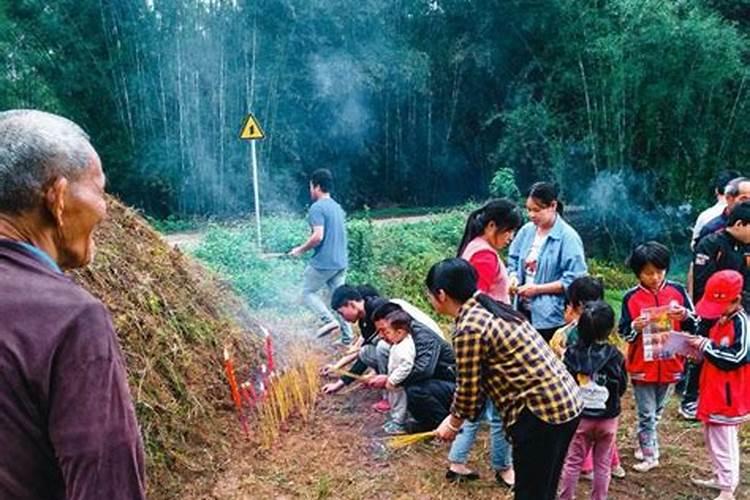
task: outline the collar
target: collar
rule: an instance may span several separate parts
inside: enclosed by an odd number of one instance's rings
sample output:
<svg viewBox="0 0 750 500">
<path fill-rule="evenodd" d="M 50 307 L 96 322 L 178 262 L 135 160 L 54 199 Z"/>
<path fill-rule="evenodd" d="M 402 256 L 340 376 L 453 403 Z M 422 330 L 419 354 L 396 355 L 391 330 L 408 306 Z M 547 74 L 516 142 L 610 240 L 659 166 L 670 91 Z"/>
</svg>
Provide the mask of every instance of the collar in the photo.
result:
<svg viewBox="0 0 750 500">
<path fill-rule="evenodd" d="M 476 297 L 481 292 L 477 290 L 464 304 L 462 304 L 458 311 L 456 319 L 456 324 L 460 323 L 469 311 L 478 304 Z"/>
<path fill-rule="evenodd" d="M 556 213 L 556 218 L 552 228 L 547 236 L 554 239 L 561 239 L 563 235 L 564 226 L 564 222 L 562 216 L 558 213 Z"/>
<path fill-rule="evenodd" d="M 652 292 L 651 290 L 645 287 L 639 282 L 638 284 L 638 288 L 639 288 L 646 292 L 650 294 L 655 295 L 662 291 L 666 286 L 668 280 L 665 278 L 659 287 L 656 293 Z"/>
<path fill-rule="evenodd" d="M 44 251 L 26 242 L 7 239 L 0 239 L 0 246 L 4 246 L 14 248 L 22 252 L 40 262 L 58 274 L 63 274 L 62 271 L 56 262 Z"/>
</svg>

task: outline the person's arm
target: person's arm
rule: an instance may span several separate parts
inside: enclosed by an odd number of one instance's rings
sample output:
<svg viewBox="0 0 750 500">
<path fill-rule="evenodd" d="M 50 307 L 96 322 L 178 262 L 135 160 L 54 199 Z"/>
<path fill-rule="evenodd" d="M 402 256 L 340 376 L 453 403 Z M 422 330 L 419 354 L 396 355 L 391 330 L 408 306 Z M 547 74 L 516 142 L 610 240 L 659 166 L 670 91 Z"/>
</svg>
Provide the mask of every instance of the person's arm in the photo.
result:
<svg viewBox="0 0 750 500">
<path fill-rule="evenodd" d="M 699 301 L 703 296 L 706 284 L 708 280 L 714 273 L 718 271 L 718 260 L 717 255 L 720 250 L 720 246 L 715 238 L 711 237 L 702 239 L 696 246 L 693 264 L 693 298 L 695 302 Z"/>
<path fill-rule="evenodd" d="M 563 293 L 574 280 L 587 273 L 587 268 L 584 249 L 582 241 L 580 237 L 574 230 L 570 229 L 563 237 L 562 241 L 561 256 L 560 262 L 561 266 L 561 277 L 559 281 L 562 288 L 558 293 Z"/>
<path fill-rule="evenodd" d="M 454 345 L 457 367 L 457 382 L 450 414 L 462 420 L 475 420 L 479 414 L 484 401 L 481 391 L 481 372 L 482 330 L 473 325 L 466 325 L 457 332 L 454 338 Z"/>
<path fill-rule="evenodd" d="M 683 299 L 685 314 L 684 318 L 680 322 L 680 330 L 694 334 L 695 334 L 697 330 L 700 319 L 695 315 L 694 306 L 686 290 L 680 285 L 678 289 Z"/>
<path fill-rule="evenodd" d="M 624 356 L 620 355 L 618 363 L 619 373 L 618 372 L 619 392 L 619 396 L 622 397 L 627 390 L 628 380 L 628 376 L 626 368 Z"/>
<path fill-rule="evenodd" d="M 77 500 L 100 498 L 112 500 L 145 499 L 145 484 L 143 447 L 128 386 L 126 372 L 109 314 L 101 303 L 88 304 L 71 324 L 57 353 L 52 375 L 47 424 L 48 435 L 65 485 L 67 499 Z"/>
<path fill-rule="evenodd" d="M 639 333 L 639 332 L 634 326 L 628 305 L 628 295 L 626 295 L 622 303 L 621 310 L 620 320 L 618 328 L 618 333 L 623 339 L 629 343 L 634 343 Z"/>
<path fill-rule="evenodd" d="M 489 292 L 497 277 L 499 270 L 499 262 L 497 254 L 491 250 L 483 250 L 474 254 L 469 261 L 477 272 L 477 289 L 485 293 Z"/>
<path fill-rule="evenodd" d="M 296 247 L 289 252 L 289 255 L 295 256 L 299 256 L 313 248 L 317 247 L 323 241 L 325 234 L 324 226 L 325 224 L 325 219 L 322 208 L 318 204 L 313 204 L 309 210 L 308 219 L 311 229 L 311 233 L 306 242 L 301 245 Z"/>
<path fill-rule="evenodd" d="M 358 356 L 356 360 L 349 372 L 354 375 L 361 375 L 368 369 L 368 365 L 363 362 Z M 343 375 L 339 378 L 344 385 L 348 385 L 355 381 L 355 379 L 347 375 Z"/>
<path fill-rule="evenodd" d="M 721 369 L 726 371 L 735 369 L 747 363 L 748 357 L 748 349 L 749 343 L 747 326 L 745 322 L 745 318 L 736 317 L 732 319 L 735 331 L 735 337 L 734 342 L 730 345 L 724 346 L 713 342 L 708 338 L 700 338 L 700 349 L 704 355 L 704 359 Z"/>
</svg>

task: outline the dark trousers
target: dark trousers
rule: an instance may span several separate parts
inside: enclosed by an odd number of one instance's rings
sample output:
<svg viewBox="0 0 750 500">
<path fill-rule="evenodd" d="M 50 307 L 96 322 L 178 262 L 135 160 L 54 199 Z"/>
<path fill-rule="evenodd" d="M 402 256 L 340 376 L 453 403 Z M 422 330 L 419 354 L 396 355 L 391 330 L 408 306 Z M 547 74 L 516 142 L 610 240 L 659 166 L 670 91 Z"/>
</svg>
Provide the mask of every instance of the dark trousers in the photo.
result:
<svg viewBox="0 0 750 500">
<path fill-rule="evenodd" d="M 455 388 L 455 382 L 433 379 L 428 379 L 412 383 L 405 387 L 407 398 L 407 408 L 412 417 L 417 421 L 419 430 L 433 430 L 440 424 L 449 413 Z"/>
<path fill-rule="evenodd" d="M 563 424 L 551 424 L 544 422 L 527 409 L 524 409 L 515 423 L 508 430 L 513 448 L 513 461 L 515 476 L 514 500 L 555 500 L 560 476 L 569 445 L 576 431 L 580 417 Z"/>
<path fill-rule="evenodd" d="M 684 377 L 685 381 L 684 396 L 683 394 L 682 404 L 697 402 L 699 391 L 699 387 L 700 373 L 702 364 L 690 361 L 686 364 L 685 375 Z"/>
</svg>

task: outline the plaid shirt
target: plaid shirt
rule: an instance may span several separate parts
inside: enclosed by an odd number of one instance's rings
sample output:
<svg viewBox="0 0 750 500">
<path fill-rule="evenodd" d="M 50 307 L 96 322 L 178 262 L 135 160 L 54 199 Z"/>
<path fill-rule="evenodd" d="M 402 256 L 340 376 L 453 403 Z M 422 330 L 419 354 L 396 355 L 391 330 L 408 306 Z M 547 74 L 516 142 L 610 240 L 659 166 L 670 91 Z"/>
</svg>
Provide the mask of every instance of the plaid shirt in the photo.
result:
<svg viewBox="0 0 750 500">
<path fill-rule="evenodd" d="M 484 403 L 485 395 L 489 396 L 500 412 L 507 428 L 514 424 L 523 409 L 527 408 L 540 419 L 551 424 L 561 424 L 569 421 L 581 414 L 583 406 L 576 382 L 543 339 L 528 322 L 513 324 L 495 316 L 472 297 L 459 310 L 453 340 L 457 361 L 458 380 L 451 412 L 460 418 L 476 419 Z"/>
</svg>

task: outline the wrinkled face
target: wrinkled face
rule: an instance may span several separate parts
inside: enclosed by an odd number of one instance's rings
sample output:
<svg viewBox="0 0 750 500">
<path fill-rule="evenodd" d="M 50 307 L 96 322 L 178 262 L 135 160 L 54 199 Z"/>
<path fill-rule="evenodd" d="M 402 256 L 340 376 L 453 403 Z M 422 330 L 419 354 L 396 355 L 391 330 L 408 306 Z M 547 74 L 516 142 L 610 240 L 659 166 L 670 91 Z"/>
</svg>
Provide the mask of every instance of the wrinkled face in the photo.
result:
<svg viewBox="0 0 750 500">
<path fill-rule="evenodd" d="M 350 301 L 338 308 L 337 311 L 347 322 L 353 323 L 359 319 L 359 310 L 355 305 L 355 301 Z"/>
<path fill-rule="evenodd" d="M 638 277 L 642 285 L 646 288 L 652 291 L 657 291 L 660 287 L 664 280 L 666 275 L 666 269 L 660 269 L 656 267 L 651 263 L 647 263 L 641 270 Z"/>
<path fill-rule="evenodd" d="M 555 201 L 546 207 L 539 203 L 539 201 L 529 196 L 526 201 L 526 208 L 529 219 L 538 227 L 549 227 L 554 223 L 556 215 L 557 204 Z"/>
<path fill-rule="evenodd" d="M 375 322 L 378 333 L 383 340 L 390 344 L 395 344 L 401 341 L 405 336 L 407 332 L 402 329 L 394 329 L 390 324 L 388 320 L 382 319 Z"/>
<path fill-rule="evenodd" d="M 86 169 L 77 180 L 69 181 L 63 196 L 63 207 L 58 225 L 56 241 L 60 266 L 67 269 L 85 266 L 93 260 L 95 254 L 94 231 L 105 218 L 107 212 L 106 201 L 104 196 L 105 178 L 99 158 L 95 155 Z"/>
<path fill-rule="evenodd" d="M 738 188 L 738 193 L 736 196 L 728 195 L 725 197 L 727 204 L 728 210 L 731 210 L 734 205 L 746 201 L 750 200 L 750 182 L 744 181 L 739 183 Z"/>
</svg>

